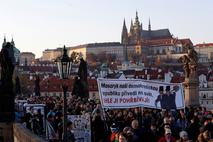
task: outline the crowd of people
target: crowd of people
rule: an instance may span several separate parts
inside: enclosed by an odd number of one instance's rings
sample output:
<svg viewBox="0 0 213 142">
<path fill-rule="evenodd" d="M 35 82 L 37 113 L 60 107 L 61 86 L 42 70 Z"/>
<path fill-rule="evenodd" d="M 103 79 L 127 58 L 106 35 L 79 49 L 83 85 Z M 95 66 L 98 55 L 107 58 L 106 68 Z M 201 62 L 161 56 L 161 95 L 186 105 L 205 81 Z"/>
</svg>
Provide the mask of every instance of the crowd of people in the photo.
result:
<svg viewBox="0 0 213 142">
<path fill-rule="evenodd" d="M 194 107 L 186 108 L 183 110 L 171 110 L 173 111 L 156 109 L 142 108 L 114 109 L 103 109 L 98 101 L 96 101 L 86 98 L 82 98 L 75 96 L 70 96 L 67 100 L 68 107 L 67 112 L 68 115 L 90 115 L 91 119 L 91 141 L 94 142 L 176 142 L 174 141 L 183 142 L 208 142 L 213 141 L 212 130 L 213 132 L 213 115 L 211 111 L 207 111 L 204 107 Z M 29 129 L 39 136 L 43 136 L 51 142 L 60 142 L 63 138 L 63 100 L 59 97 L 31 97 L 29 98 L 16 98 L 20 100 L 27 100 L 27 104 L 45 104 L 46 106 L 44 113 L 39 109 L 35 111 L 30 108 L 26 110 L 22 115 L 17 109 L 16 116 L 17 120 L 25 125 Z M 66 139 L 71 142 L 75 141 L 74 131 L 72 122 L 67 122 L 67 130 Z M 44 127 L 44 123 L 46 123 L 46 128 Z"/>
</svg>

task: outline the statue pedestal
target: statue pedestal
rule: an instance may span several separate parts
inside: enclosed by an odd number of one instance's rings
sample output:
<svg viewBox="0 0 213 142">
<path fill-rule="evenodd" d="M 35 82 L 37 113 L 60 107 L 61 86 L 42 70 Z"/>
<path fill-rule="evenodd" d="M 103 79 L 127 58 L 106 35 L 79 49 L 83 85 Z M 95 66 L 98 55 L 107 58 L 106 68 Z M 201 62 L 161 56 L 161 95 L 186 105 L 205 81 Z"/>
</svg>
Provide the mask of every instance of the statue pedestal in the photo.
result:
<svg viewBox="0 0 213 142">
<path fill-rule="evenodd" d="M 14 110 L 14 98 L 12 93 L 2 93 L 2 90 L 0 93 L 0 142 L 13 142 L 13 122 L 15 117 Z M 10 90 L 12 90 L 11 88 Z M 6 91 L 6 88 L 5 89 Z"/>
<path fill-rule="evenodd" d="M 185 94 L 185 104 L 187 107 L 190 106 L 198 106 L 199 104 L 199 89 L 198 84 L 199 86 L 198 78 L 196 77 L 188 77 L 190 78 L 185 78 L 184 86 Z"/>
</svg>

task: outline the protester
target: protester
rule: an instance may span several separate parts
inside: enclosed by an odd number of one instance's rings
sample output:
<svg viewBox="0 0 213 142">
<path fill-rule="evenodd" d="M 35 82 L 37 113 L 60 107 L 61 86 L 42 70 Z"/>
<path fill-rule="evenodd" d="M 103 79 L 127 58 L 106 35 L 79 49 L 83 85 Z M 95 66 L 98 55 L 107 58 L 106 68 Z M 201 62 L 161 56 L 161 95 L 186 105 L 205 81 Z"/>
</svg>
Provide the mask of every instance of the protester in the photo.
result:
<svg viewBox="0 0 213 142">
<path fill-rule="evenodd" d="M 108 140 L 111 142 L 113 142 L 118 141 L 119 137 L 119 133 L 120 131 L 118 126 L 114 123 L 110 126 L 111 134 L 109 136 Z"/>
<path fill-rule="evenodd" d="M 92 142 L 107 141 L 105 142 L 115 141 L 119 141 L 118 133 L 122 131 L 126 136 L 127 142 L 138 142 L 136 141 L 144 142 L 155 142 L 165 140 L 166 138 L 172 140 L 177 139 L 183 141 L 184 137 L 183 132 L 184 130 L 188 135 L 188 139 L 194 141 L 198 140 L 209 141 L 212 139 L 212 112 L 208 111 L 202 107 L 191 107 L 184 110 L 174 110 L 174 111 L 154 109 L 144 108 L 143 109 L 139 108 L 113 109 L 103 109 L 99 102 L 84 99 L 74 96 L 69 96 L 67 100 L 68 115 L 90 115 L 91 119 L 91 132 Z M 42 120 L 44 120 L 47 116 L 46 127 L 46 138 L 50 141 L 61 141 L 63 133 L 63 115 L 62 111 L 63 105 L 63 99 L 58 97 L 32 97 L 30 98 L 21 98 L 23 99 L 27 99 L 29 104 L 37 104 L 41 103 L 46 105 L 46 114 L 43 114 L 40 110 L 34 111 L 32 107 L 25 109 L 26 111 L 24 116 L 21 120 L 26 126 L 28 129 L 39 135 L 43 134 L 45 125 Z M 75 130 L 73 129 L 70 131 L 75 132 Z M 182 133 L 179 135 L 180 131 Z"/>
<path fill-rule="evenodd" d="M 176 142 L 175 138 L 172 136 L 171 130 L 167 128 L 166 130 L 165 128 L 165 135 L 164 136 L 160 138 L 158 142 Z"/>
<path fill-rule="evenodd" d="M 74 131 L 73 130 L 73 126 L 72 122 L 68 122 L 67 125 L 67 132 L 66 137 L 67 139 L 63 141 L 66 142 L 75 142 Z"/>
<path fill-rule="evenodd" d="M 47 126 L 46 133 L 46 137 L 48 141 L 49 139 L 49 142 L 56 142 L 57 138 L 56 131 L 55 133 L 54 126 L 54 119 L 53 115 L 50 114 L 47 119 L 46 128 Z"/>
<path fill-rule="evenodd" d="M 121 132 L 120 134 L 119 132 L 118 141 L 119 142 L 128 142 L 127 139 L 127 135 L 126 134 Z"/>
<path fill-rule="evenodd" d="M 189 140 L 188 135 L 186 131 L 181 131 L 179 135 L 180 137 L 180 139 L 176 141 L 179 142 L 191 142 L 193 141 Z"/>
</svg>

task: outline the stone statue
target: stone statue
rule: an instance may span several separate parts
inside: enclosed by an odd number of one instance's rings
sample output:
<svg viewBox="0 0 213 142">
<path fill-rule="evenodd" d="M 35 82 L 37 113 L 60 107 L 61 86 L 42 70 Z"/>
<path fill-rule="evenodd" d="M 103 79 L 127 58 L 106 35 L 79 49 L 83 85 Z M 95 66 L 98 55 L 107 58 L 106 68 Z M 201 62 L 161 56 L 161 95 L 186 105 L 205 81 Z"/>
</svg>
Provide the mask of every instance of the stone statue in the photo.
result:
<svg viewBox="0 0 213 142">
<path fill-rule="evenodd" d="M 12 78 L 14 69 L 14 65 L 13 63 L 14 59 L 13 46 L 12 47 L 11 43 L 7 42 L 5 46 L 2 49 L 0 53 L 0 57 L 1 73 L 1 86 L 8 87 L 9 84 L 10 86 L 12 82 Z"/>
<path fill-rule="evenodd" d="M 14 101 L 13 82 L 12 80 L 14 68 L 14 59 L 13 45 L 9 42 L 7 42 L 2 48 L 1 52 L 0 53 L 0 59 L 1 71 L 0 90 L 0 122 L 10 122 L 14 121 Z"/>
<path fill-rule="evenodd" d="M 192 48 L 194 47 L 188 46 L 187 45 L 188 51 L 187 55 L 184 55 L 179 58 L 179 61 L 183 63 L 183 68 L 185 73 L 185 77 L 187 78 L 192 77 L 196 74 L 197 70 L 198 58 L 197 52 Z"/>
<path fill-rule="evenodd" d="M 40 96 L 40 78 L 37 74 L 36 76 L 35 83 L 34 93 L 35 91 L 35 96 Z"/>
<path fill-rule="evenodd" d="M 86 60 L 85 62 L 83 58 L 81 58 L 80 61 L 80 63 L 78 71 L 78 76 L 75 77 L 74 85 L 72 93 L 72 95 L 76 95 L 82 97 L 88 97 L 89 95 L 88 87 L 87 78 L 87 65 Z"/>
</svg>

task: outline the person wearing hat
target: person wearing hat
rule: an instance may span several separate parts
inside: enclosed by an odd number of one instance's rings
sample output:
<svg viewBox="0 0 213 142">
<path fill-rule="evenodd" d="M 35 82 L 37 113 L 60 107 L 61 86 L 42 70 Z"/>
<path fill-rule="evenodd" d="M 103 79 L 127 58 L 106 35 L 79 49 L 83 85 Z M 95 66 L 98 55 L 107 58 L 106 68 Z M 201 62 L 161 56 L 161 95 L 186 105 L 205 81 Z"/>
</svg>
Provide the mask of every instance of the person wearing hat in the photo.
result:
<svg viewBox="0 0 213 142">
<path fill-rule="evenodd" d="M 166 94 L 165 92 L 167 100 L 166 103 L 166 109 L 170 110 L 171 109 L 176 109 L 176 105 L 175 101 L 176 93 L 177 90 L 172 91 L 170 90 L 170 86 L 166 86 Z"/>
<path fill-rule="evenodd" d="M 171 135 L 172 133 L 171 134 L 171 129 L 166 128 L 165 131 L 165 135 L 158 140 L 158 142 L 176 142 L 175 138 Z"/>
<path fill-rule="evenodd" d="M 164 93 L 164 86 L 159 86 L 159 95 L 158 95 L 156 100 L 155 101 L 155 105 L 157 108 L 157 103 L 160 102 L 160 105 L 162 109 L 166 109 L 167 103 L 166 105 L 167 100 L 166 95 Z"/>
<path fill-rule="evenodd" d="M 191 140 L 189 140 L 188 135 L 186 131 L 182 131 L 179 133 L 180 139 L 176 141 L 178 142 L 191 142 Z"/>
</svg>

